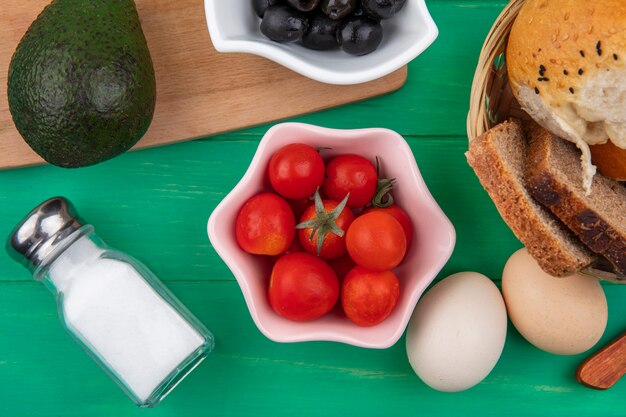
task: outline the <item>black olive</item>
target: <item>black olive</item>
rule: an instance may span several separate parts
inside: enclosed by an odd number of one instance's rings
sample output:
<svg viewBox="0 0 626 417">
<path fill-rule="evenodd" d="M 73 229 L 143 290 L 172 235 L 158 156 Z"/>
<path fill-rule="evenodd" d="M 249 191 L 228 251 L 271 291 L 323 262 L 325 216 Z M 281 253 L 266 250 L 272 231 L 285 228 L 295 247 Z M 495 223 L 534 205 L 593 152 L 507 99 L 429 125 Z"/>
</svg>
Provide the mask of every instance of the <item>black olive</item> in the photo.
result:
<svg viewBox="0 0 626 417">
<path fill-rule="evenodd" d="M 265 12 L 265 11 L 268 7 L 280 4 L 284 2 L 284 0 L 252 0 L 253 7 L 257 15 L 262 18 Z"/>
<path fill-rule="evenodd" d="M 337 33 L 337 39 L 342 50 L 351 55 L 364 55 L 373 52 L 378 47 L 382 40 L 383 36 L 382 27 L 380 23 L 372 19 L 365 17 L 355 17 L 343 24 L 339 29 Z"/>
<path fill-rule="evenodd" d="M 307 12 L 311 11 L 316 8 L 319 4 L 321 0 L 287 0 L 287 3 L 293 7 L 300 11 Z"/>
<path fill-rule="evenodd" d="M 384 19 L 391 18 L 405 6 L 406 0 L 362 0 L 362 4 L 363 8 L 370 16 L 375 18 Z"/>
<path fill-rule="evenodd" d="M 354 17 L 359 17 L 363 16 L 368 17 L 374 20 L 378 21 L 382 20 L 380 18 L 374 17 L 368 14 L 367 13 L 360 2 L 358 2 L 351 16 Z"/>
<path fill-rule="evenodd" d="M 262 33 L 270 39 L 279 42 L 293 42 L 301 39 L 308 25 L 306 17 L 298 11 L 285 5 L 278 5 L 267 8 L 263 17 L 260 28 Z"/>
<path fill-rule="evenodd" d="M 355 9 L 357 1 L 355 0 L 322 0 L 321 6 L 321 10 L 329 17 L 334 20 L 338 20 L 342 19 L 347 16 Z"/>
<path fill-rule="evenodd" d="M 319 13 L 309 18 L 309 26 L 302 38 L 302 45 L 310 49 L 319 50 L 326 50 L 334 48 L 338 46 L 336 33 L 340 22 L 331 19 L 322 13 Z"/>
</svg>

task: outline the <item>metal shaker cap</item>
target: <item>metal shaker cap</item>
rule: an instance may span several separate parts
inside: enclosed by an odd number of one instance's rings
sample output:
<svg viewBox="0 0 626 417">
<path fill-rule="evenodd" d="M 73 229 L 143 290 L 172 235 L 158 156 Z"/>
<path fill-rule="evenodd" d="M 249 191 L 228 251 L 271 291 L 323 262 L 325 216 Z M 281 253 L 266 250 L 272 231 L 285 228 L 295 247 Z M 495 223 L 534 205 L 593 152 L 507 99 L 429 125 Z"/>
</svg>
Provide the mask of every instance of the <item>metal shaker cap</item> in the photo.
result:
<svg viewBox="0 0 626 417">
<path fill-rule="evenodd" d="M 74 208 L 68 200 L 62 197 L 55 197 L 42 203 L 31 211 L 15 228 L 9 236 L 7 243 L 7 251 L 11 257 L 32 271 L 36 270 L 46 259 L 52 253 L 62 245 L 66 245 L 65 239 L 82 227 Z"/>
</svg>

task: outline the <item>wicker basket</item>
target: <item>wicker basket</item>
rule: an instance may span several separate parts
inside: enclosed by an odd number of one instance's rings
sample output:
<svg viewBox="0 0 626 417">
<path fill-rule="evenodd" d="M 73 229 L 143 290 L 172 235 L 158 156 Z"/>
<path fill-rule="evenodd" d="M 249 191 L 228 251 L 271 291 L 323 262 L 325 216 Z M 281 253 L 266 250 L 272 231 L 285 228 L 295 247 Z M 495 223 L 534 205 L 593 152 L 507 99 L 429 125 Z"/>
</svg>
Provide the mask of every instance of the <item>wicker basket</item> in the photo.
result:
<svg viewBox="0 0 626 417">
<path fill-rule="evenodd" d="M 511 117 L 525 118 L 529 117 L 520 108 L 513 96 L 509 85 L 505 61 L 505 53 L 509 32 L 525 0 L 512 0 L 499 15 L 487 36 L 482 48 L 473 81 L 470 98 L 470 107 L 467 122 L 467 132 L 470 140 L 481 135 L 495 125 Z"/>
<path fill-rule="evenodd" d="M 496 20 L 485 40 L 479 58 L 471 90 L 469 111 L 467 121 L 467 133 L 470 141 L 481 135 L 495 125 L 512 117 L 520 119 L 528 119 L 529 117 L 520 107 L 513 95 L 509 85 L 505 61 L 505 53 L 509 32 L 525 0 L 511 0 Z M 587 268 L 583 272 L 603 280 L 626 283 L 626 277 L 619 277 L 613 273 L 612 266 L 607 262 L 602 262 Z"/>
</svg>

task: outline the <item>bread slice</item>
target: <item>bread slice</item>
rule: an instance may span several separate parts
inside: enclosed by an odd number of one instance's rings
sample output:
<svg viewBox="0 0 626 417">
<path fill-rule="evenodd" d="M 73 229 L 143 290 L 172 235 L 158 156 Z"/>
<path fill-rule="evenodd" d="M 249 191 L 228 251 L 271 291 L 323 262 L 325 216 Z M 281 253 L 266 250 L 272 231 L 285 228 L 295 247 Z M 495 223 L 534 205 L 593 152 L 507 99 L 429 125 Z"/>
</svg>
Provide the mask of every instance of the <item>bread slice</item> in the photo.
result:
<svg viewBox="0 0 626 417">
<path fill-rule="evenodd" d="M 471 141 L 469 150 L 466 154 L 467 160 L 498 209 L 500 215 L 520 241 L 524 244 L 543 270 L 554 276 L 568 276 L 593 263 L 594 257 L 566 227 L 531 197 L 524 185 L 524 168 L 528 147 L 520 121 L 507 121 L 496 126 L 481 136 Z"/>
<path fill-rule="evenodd" d="M 562 221 L 593 251 L 604 256 L 613 264 L 617 273 L 626 276 L 626 189 L 617 182 L 598 174 L 594 176 L 590 195 L 586 195 L 582 185 L 582 177 L 580 167 L 580 151 L 571 143 L 559 138 L 536 124 L 529 129 L 529 151 L 526 168 L 527 187 L 536 200 L 548 208 Z"/>
</svg>

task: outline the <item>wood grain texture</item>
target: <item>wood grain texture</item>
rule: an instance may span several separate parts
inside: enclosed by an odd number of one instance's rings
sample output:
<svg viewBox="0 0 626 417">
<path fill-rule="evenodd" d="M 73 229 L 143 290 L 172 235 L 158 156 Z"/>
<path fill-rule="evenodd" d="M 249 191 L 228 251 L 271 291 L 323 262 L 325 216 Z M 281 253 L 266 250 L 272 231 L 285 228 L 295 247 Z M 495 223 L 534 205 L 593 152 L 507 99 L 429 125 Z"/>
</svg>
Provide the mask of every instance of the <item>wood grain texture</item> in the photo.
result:
<svg viewBox="0 0 626 417">
<path fill-rule="evenodd" d="M 407 74 L 405 67 L 381 79 L 355 86 L 334 86 L 313 81 L 261 57 L 244 54 L 220 54 L 214 50 L 206 25 L 203 2 L 199 0 L 135 0 L 154 64 L 157 83 L 157 100 L 154 118 L 148 132 L 134 148 L 142 148 L 177 142 L 237 129 L 316 111 L 394 91 L 404 84 Z M 0 14 L 0 169 L 31 165 L 44 162 L 23 140 L 13 124 L 6 99 L 6 87 L 9 63 L 17 44 L 31 23 L 51 0 L 4 0 Z"/>
<path fill-rule="evenodd" d="M 403 88 L 391 94 L 333 109 L 298 117 L 299 121 L 339 128 L 383 126 L 405 135 L 432 136 L 464 136 L 466 140 L 466 121 L 468 113 L 470 88 L 481 47 L 491 25 L 508 0 L 427 0 L 427 6 L 439 28 L 439 35 L 431 47 L 409 64 L 409 76 Z M 260 135 L 264 133 L 268 126 L 262 125 L 245 130 L 245 133 Z M 226 139 L 228 134 L 220 137 Z"/>
<path fill-rule="evenodd" d="M 608 389 L 617 383 L 626 373 L 626 332 L 592 355 L 581 364 L 577 370 L 576 377 L 578 381 L 587 386 L 598 389 Z"/>
<path fill-rule="evenodd" d="M 166 280 L 234 280 L 233 276 L 211 247 L 206 235 L 206 223 L 211 212 L 242 177 L 258 145 L 258 137 L 231 134 L 228 141 L 210 139 L 188 142 L 169 147 L 129 153 L 102 164 L 77 170 L 67 170 L 51 166 L 45 166 L 0 172 L 0 219 L 0 236 L 6 236 L 17 221 L 42 200 L 53 195 L 63 195 L 73 201 L 83 218 L 95 225 L 98 233 L 111 245 L 132 254 L 152 268 L 157 275 Z M 519 248 L 520 244 L 504 224 L 491 201 L 483 191 L 463 156 L 468 141 L 463 137 L 418 137 L 406 136 L 422 174 L 431 192 L 457 229 L 457 248 L 441 275 L 464 269 L 478 270 L 495 279 L 499 279 L 507 255 Z M 4 251 L 0 251 L 0 280 L 30 280 L 28 273 L 19 265 L 11 261 Z M 482 257 L 485 246 L 493 249 L 493 259 Z M 480 218 L 489 218 L 492 224 L 486 226 Z"/>
<path fill-rule="evenodd" d="M 174 145 L 133 152 L 94 167 L 76 170 L 44 166 L 0 171 L 0 238 L 4 238 L 17 220 L 33 206 L 53 195 L 67 195 L 107 242 L 130 253 L 149 265 L 216 336 L 216 350 L 154 410 L 139 410 L 61 329 L 53 296 L 40 283 L 32 282 L 27 271 L 0 252 L 0 417 L 123 417 L 128 416 L 183 417 L 384 416 L 486 416 L 623 417 L 626 383 L 623 379 L 608 391 L 592 390 L 577 383 L 573 372 L 588 354 L 563 357 L 542 352 L 528 343 L 510 325 L 503 354 L 492 373 L 482 383 L 466 392 L 451 394 L 437 392 L 424 385 L 412 371 L 406 358 L 404 338 L 388 350 L 368 350 L 336 343 L 277 344 L 266 339 L 253 324 L 237 282 L 206 239 L 206 222 L 213 208 L 240 179 L 269 124 Z M 407 138 L 430 191 L 456 227 L 458 241 L 453 255 L 437 279 L 465 270 L 482 272 L 498 283 L 506 259 L 521 246 L 502 220 L 462 155 L 467 148 L 465 125 L 471 80 L 485 34 L 507 0 L 426 0 L 441 33 L 434 45 L 409 65 L 409 77 L 404 87 L 392 94 L 292 119 L 335 128 L 386 127 L 398 131 Z M 626 329 L 626 286 L 603 284 L 610 310 L 606 332 L 598 346 L 607 342 Z"/>
<path fill-rule="evenodd" d="M 168 287 L 216 334 L 216 347 L 212 354 L 157 407 L 149 411 L 138 409 L 61 328 L 52 295 L 39 283 L 0 283 L 0 414 L 9 417 L 123 417 L 127 416 L 184 417 L 226 416 L 247 417 L 392 416 L 396 417 L 435 416 L 466 416 L 585 417 L 590 416 L 623 417 L 625 380 L 606 392 L 593 390 L 576 383 L 572 371 L 585 355 L 561 356 L 544 353 L 532 346 L 510 327 L 502 357 L 491 374 L 479 385 L 468 391 L 453 394 L 437 392 L 427 387 L 413 372 L 406 358 L 403 337 L 393 348 L 382 350 L 363 349 L 336 343 L 310 343 L 280 344 L 269 341 L 256 328 L 243 304 L 240 290 L 234 282 L 171 282 Z M 623 301 L 626 287 L 614 285 L 605 287 L 611 315 L 603 342 L 621 331 L 626 310 Z"/>
</svg>

